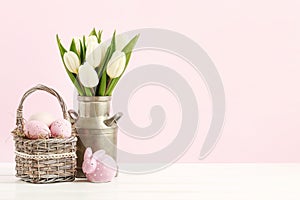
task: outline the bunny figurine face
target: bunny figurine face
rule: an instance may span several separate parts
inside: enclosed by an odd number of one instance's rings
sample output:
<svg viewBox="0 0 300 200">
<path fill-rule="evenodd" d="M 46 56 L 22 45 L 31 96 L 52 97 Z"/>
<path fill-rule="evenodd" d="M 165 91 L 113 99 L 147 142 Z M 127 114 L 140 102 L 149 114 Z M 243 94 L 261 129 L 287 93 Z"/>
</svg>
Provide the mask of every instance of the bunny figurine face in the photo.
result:
<svg viewBox="0 0 300 200">
<path fill-rule="evenodd" d="M 104 150 L 100 150 L 96 151 L 93 155 L 91 148 L 87 148 L 84 155 L 84 161 L 82 167 L 83 172 L 85 173 L 88 180 L 92 182 L 107 182 L 111 181 L 116 174 L 117 165 L 113 158 L 109 157 L 111 156 L 106 155 Z"/>
<path fill-rule="evenodd" d="M 84 160 L 82 168 L 84 173 L 88 174 L 91 173 L 96 170 L 97 164 L 97 162 L 95 158 L 93 158 L 92 148 L 91 150 L 91 148 L 87 148 L 84 155 Z"/>
</svg>

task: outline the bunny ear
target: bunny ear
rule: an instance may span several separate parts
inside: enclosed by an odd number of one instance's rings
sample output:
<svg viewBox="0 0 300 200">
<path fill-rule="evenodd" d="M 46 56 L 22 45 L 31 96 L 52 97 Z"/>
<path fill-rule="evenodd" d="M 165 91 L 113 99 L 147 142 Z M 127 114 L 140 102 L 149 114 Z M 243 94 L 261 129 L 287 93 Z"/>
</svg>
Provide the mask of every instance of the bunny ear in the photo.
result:
<svg viewBox="0 0 300 200">
<path fill-rule="evenodd" d="M 97 151 L 93 154 L 93 158 L 97 160 L 98 161 L 102 161 L 103 157 L 104 159 L 105 151 L 103 150 L 99 150 Z"/>
<path fill-rule="evenodd" d="M 115 160 L 111 157 L 108 155 L 104 155 L 102 160 L 101 161 L 105 166 L 115 170 L 117 170 L 117 164 Z"/>
<path fill-rule="evenodd" d="M 92 151 L 92 150 L 89 146 L 85 151 L 84 156 L 84 160 L 91 159 L 93 154 Z"/>
</svg>

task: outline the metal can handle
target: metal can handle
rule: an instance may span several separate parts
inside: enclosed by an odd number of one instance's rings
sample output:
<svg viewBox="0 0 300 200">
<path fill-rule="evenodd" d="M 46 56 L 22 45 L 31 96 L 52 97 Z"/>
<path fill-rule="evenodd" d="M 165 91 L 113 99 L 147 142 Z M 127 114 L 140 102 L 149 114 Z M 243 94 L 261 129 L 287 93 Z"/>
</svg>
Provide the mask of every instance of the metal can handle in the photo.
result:
<svg viewBox="0 0 300 200">
<path fill-rule="evenodd" d="M 104 123 L 105 125 L 110 127 L 111 126 L 119 120 L 123 115 L 123 113 L 119 112 L 117 113 L 112 117 L 108 119 L 104 120 Z"/>
</svg>

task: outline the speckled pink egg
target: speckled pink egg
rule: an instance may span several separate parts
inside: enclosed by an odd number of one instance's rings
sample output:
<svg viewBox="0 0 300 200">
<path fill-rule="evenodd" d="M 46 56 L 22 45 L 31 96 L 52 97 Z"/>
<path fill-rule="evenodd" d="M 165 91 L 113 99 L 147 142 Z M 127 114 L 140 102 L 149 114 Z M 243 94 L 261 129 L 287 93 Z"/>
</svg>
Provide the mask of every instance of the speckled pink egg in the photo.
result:
<svg viewBox="0 0 300 200">
<path fill-rule="evenodd" d="M 50 127 L 51 132 L 51 136 L 54 137 L 63 138 L 67 138 L 71 136 L 72 132 L 72 128 L 71 124 L 68 120 L 62 119 L 58 119 L 53 122 Z"/>
<path fill-rule="evenodd" d="M 30 139 L 38 139 L 49 138 L 51 133 L 50 130 L 47 125 L 42 122 L 36 120 L 32 120 L 25 123 L 25 136 Z"/>
<path fill-rule="evenodd" d="M 30 115 L 29 121 L 35 120 L 40 121 L 44 123 L 49 127 L 50 127 L 51 123 L 55 121 L 55 118 L 49 113 L 43 112 L 39 112 L 41 113 L 37 113 L 31 116 Z"/>
</svg>

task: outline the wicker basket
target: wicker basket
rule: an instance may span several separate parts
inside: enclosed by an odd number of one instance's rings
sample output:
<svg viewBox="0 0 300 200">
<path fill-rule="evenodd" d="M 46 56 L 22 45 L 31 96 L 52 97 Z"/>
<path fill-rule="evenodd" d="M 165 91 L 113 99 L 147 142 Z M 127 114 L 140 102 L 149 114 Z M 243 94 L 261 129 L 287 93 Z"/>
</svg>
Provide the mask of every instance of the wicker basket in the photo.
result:
<svg viewBox="0 0 300 200">
<path fill-rule="evenodd" d="M 24 137 L 24 122 L 22 109 L 24 100 L 32 93 L 39 90 L 45 91 L 55 96 L 58 100 L 62 109 L 64 119 L 70 120 L 69 113 L 67 111 L 65 103 L 59 94 L 54 90 L 42 85 L 37 85 L 26 92 L 23 96 L 17 110 L 17 117 L 16 128 L 13 132 L 15 144 L 15 148 L 16 176 L 27 182 L 36 183 L 50 183 L 59 182 L 74 181 L 76 172 L 76 140 L 77 142 L 75 127 L 73 129 L 71 138 L 61 139 L 56 138 L 31 140 Z"/>
</svg>

